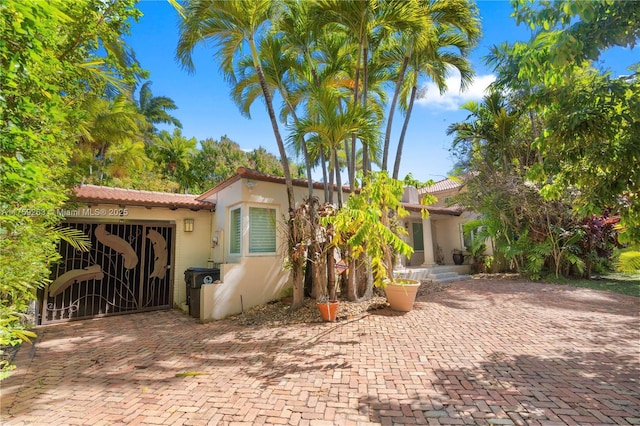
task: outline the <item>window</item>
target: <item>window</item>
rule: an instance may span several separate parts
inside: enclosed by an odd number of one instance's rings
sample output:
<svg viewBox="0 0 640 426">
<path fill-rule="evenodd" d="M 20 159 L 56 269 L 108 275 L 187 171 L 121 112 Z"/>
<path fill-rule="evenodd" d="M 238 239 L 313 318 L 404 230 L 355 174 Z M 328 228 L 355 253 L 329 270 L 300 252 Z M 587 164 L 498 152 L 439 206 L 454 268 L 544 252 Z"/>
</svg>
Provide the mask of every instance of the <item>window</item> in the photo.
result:
<svg viewBox="0 0 640 426">
<path fill-rule="evenodd" d="M 413 245 L 414 251 L 424 251 L 423 228 L 422 222 L 413 222 L 412 225 L 413 241 Z"/>
<path fill-rule="evenodd" d="M 241 254 L 241 209 L 237 208 L 230 211 L 230 229 L 229 233 L 230 245 L 229 250 L 230 254 Z"/>
<path fill-rule="evenodd" d="M 249 207 L 249 253 L 276 253 L 276 210 L 269 208 L 259 208 Z"/>
</svg>

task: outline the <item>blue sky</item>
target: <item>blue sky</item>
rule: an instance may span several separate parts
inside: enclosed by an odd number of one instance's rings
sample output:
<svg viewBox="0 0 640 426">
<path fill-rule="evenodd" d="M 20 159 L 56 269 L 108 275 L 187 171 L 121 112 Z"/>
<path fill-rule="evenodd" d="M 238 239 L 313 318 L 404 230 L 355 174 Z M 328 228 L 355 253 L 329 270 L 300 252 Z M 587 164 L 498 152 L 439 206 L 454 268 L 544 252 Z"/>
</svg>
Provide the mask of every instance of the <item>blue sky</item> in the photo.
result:
<svg viewBox="0 0 640 426">
<path fill-rule="evenodd" d="M 218 139 L 224 134 L 248 150 L 262 146 L 275 155 L 278 151 L 270 123 L 263 104 L 256 101 L 251 111 L 251 119 L 242 116 L 230 96 L 230 89 L 219 73 L 218 65 L 214 62 L 212 50 L 203 45 L 194 52 L 195 73 L 190 74 L 183 70 L 175 59 L 175 51 L 178 39 L 178 15 L 168 1 L 142 0 L 138 6 L 144 15 L 139 22 L 132 25 L 131 36 L 127 39 L 141 65 L 150 72 L 151 88 L 154 96 L 168 96 L 175 101 L 179 109 L 172 112 L 183 124 L 183 135 L 201 140 L 208 138 Z M 410 171 L 418 179 L 424 181 L 431 179 L 436 181 L 444 178 L 453 166 L 453 160 L 449 152 L 452 138 L 446 135 L 446 126 L 465 119 L 468 114 L 459 110 L 459 106 L 468 100 L 482 98 L 485 87 L 493 81 L 491 71 L 481 61 L 492 45 L 506 41 L 527 40 L 530 36 L 529 29 L 516 24 L 509 16 L 512 11 L 509 1 L 478 1 L 482 22 L 483 37 L 470 57 L 477 77 L 470 89 L 463 93 L 459 93 L 459 84 L 454 76 L 448 80 L 449 91 L 442 97 L 430 84 L 426 85 L 426 95 L 415 105 L 405 142 L 400 173 L 401 178 Z M 619 73 L 624 73 L 625 65 L 634 62 L 628 58 L 631 53 L 637 56 L 637 50 L 615 49 L 601 57 L 602 65 Z M 396 115 L 391 149 L 394 156 L 403 116 Z M 313 178 L 318 179 L 320 172 L 316 171 Z M 281 131 L 286 135 L 286 130 L 281 126 Z"/>
</svg>

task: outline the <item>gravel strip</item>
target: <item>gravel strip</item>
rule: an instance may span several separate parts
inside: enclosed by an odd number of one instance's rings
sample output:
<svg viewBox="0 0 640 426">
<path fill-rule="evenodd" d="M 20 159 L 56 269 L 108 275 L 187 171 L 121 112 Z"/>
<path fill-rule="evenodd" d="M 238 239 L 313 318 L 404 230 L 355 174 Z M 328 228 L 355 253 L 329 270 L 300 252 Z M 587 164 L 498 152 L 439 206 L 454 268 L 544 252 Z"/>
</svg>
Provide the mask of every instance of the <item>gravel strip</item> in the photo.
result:
<svg viewBox="0 0 640 426">
<path fill-rule="evenodd" d="M 323 322 L 315 300 L 306 298 L 302 307 L 295 311 L 290 311 L 290 303 L 279 300 L 274 301 L 267 304 L 254 307 L 241 314 L 227 318 L 241 325 L 249 325 L 274 326 L 305 323 L 319 323 Z M 337 317 L 337 321 L 344 321 L 361 315 L 369 311 L 386 308 L 388 304 L 382 291 L 376 290 L 376 295 L 369 300 L 357 302 L 340 301 Z M 422 281 L 418 291 L 417 298 L 446 289 L 450 285 L 447 283 L 436 283 L 429 281 Z"/>
</svg>

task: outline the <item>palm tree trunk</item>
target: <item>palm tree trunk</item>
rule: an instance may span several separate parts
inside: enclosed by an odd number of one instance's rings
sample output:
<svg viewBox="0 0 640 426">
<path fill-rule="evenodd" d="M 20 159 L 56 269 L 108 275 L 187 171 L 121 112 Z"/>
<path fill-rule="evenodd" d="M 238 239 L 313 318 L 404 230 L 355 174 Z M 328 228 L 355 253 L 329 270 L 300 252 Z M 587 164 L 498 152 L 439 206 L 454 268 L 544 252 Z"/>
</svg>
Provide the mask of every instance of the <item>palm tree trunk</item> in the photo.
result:
<svg viewBox="0 0 640 426">
<path fill-rule="evenodd" d="M 336 292 L 335 271 L 335 267 L 334 248 L 330 247 L 326 255 L 326 261 L 327 283 L 327 290 L 330 300 L 337 300 Z"/>
<path fill-rule="evenodd" d="M 320 158 L 323 177 L 324 189 L 324 199 L 325 203 L 330 201 L 328 176 L 327 175 L 327 166 L 324 152 L 321 148 L 320 153 Z"/>
<path fill-rule="evenodd" d="M 356 280 L 356 259 L 351 255 L 353 254 L 349 252 L 350 256 L 347 280 L 347 287 L 346 296 L 348 301 L 355 301 L 359 298 L 357 297 Z"/>
<path fill-rule="evenodd" d="M 373 294 L 373 276 L 372 272 L 370 259 L 367 255 L 363 253 L 357 263 L 357 301 L 366 300 L 370 298 Z"/>
<path fill-rule="evenodd" d="M 311 295 L 316 299 L 326 293 L 326 267 L 323 246 L 327 243 L 318 240 L 318 226 L 317 211 L 319 202 L 316 197 L 308 199 L 310 227 L 309 225 L 310 239 L 311 243 L 309 249 L 307 267 L 310 271 L 311 281 Z"/>
<path fill-rule="evenodd" d="M 329 203 L 333 205 L 334 199 L 334 195 L 335 191 L 334 184 L 334 178 L 335 176 L 332 169 L 331 164 L 333 160 L 331 153 L 329 153 L 328 165 L 329 173 Z"/>
<path fill-rule="evenodd" d="M 341 208 L 343 204 L 343 200 L 342 187 L 340 171 L 339 162 L 337 151 L 337 149 L 332 149 L 334 160 L 334 167 L 336 178 L 337 193 L 338 203 L 338 208 Z"/>
<path fill-rule="evenodd" d="M 305 161 L 307 180 L 308 196 L 307 203 L 309 207 L 309 231 L 311 238 L 314 242 L 309 249 L 311 253 L 320 252 L 320 246 L 316 238 L 318 226 L 317 215 L 317 201 L 314 197 L 311 164 L 308 153 L 307 145 L 304 137 L 300 137 L 300 142 Z M 323 283 L 321 274 L 322 266 L 317 263 L 318 259 L 315 264 L 312 258 L 306 260 L 307 272 L 305 275 L 311 277 L 311 292 L 312 296 L 317 297 Z M 298 120 L 294 107 L 287 101 L 287 105 L 296 124 Z M 306 286 L 306 279 L 304 279 L 303 288 Z M 304 289 L 303 291 L 303 299 L 304 297 Z"/>
<path fill-rule="evenodd" d="M 393 177 L 394 179 L 398 179 L 400 163 L 401 160 L 404 141 L 409 122 L 413 107 L 417 92 L 417 87 L 415 84 L 412 88 L 410 99 L 402 129 L 398 144 L 394 166 Z"/>
<path fill-rule="evenodd" d="M 293 256 L 296 249 L 298 236 L 295 228 L 295 224 L 293 219 L 295 214 L 295 201 L 292 181 L 287 154 L 280 132 L 273 105 L 273 100 L 265 79 L 260 63 L 254 39 L 250 38 L 249 42 L 256 71 L 263 94 L 265 98 L 265 103 L 278 147 L 280 156 L 280 160 L 283 170 L 287 195 L 289 215 L 288 225 L 290 234 L 288 250 L 292 263 L 293 299 L 291 309 L 294 310 L 302 306 L 304 301 L 304 275 L 303 270 L 304 260 L 304 256 Z"/>
<path fill-rule="evenodd" d="M 367 64 L 368 58 L 368 50 L 366 45 L 363 50 L 363 83 L 362 104 L 365 109 L 367 105 L 368 79 L 368 68 Z M 362 140 L 363 148 L 363 156 L 362 169 L 365 173 L 371 169 L 370 163 L 369 152 L 369 141 Z"/>
<path fill-rule="evenodd" d="M 311 163 L 309 158 L 307 145 L 304 137 L 300 137 L 300 143 L 303 153 L 305 163 L 307 179 L 308 193 L 308 197 L 310 201 L 313 196 L 313 191 L 312 170 Z M 286 104 L 288 108 L 291 113 L 295 123 L 298 123 L 298 118 L 294 108 L 289 102 L 287 93 L 286 92 L 282 94 L 285 99 Z"/>
<path fill-rule="evenodd" d="M 350 185 L 350 189 L 352 192 L 355 188 L 354 184 L 355 184 L 356 155 L 357 151 L 356 142 L 357 139 L 354 133 L 351 138 L 350 161 L 348 165 L 348 170 Z M 358 103 L 359 97 L 359 87 L 360 71 L 361 53 L 361 49 L 358 50 L 358 55 L 354 83 L 354 105 Z"/>
<path fill-rule="evenodd" d="M 388 117 L 385 135 L 383 151 L 382 168 L 383 171 L 387 171 L 387 163 L 390 144 L 390 139 L 393 120 L 397 102 L 408 64 L 409 60 L 409 56 L 405 56 L 396 85 Z"/>
<path fill-rule="evenodd" d="M 349 143 L 348 139 L 345 139 L 344 142 L 344 148 L 346 161 L 348 172 L 348 178 L 350 179 L 350 173 L 349 169 L 350 165 L 350 158 Z M 351 187 L 352 189 L 352 185 L 350 180 L 350 189 Z"/>
<path fill-rule="evenodd" d="M 295 200 L 293 191 L 293 187 L 288 158 L 283 140 L 280 133 L 278 124 L 273 105 L 273 100 L 269 90 L 261 67 L 257 61 L 257 51 L 256 51 L 254 63 L 256 63 L 256 70 L 267 108 L 280 156 L 280 160 L 283 170 L 285 181 L 290 216 L 295 209 Z M 253 42 L 252 44 L 252 50 L 256 50 Z"/>
</svg>

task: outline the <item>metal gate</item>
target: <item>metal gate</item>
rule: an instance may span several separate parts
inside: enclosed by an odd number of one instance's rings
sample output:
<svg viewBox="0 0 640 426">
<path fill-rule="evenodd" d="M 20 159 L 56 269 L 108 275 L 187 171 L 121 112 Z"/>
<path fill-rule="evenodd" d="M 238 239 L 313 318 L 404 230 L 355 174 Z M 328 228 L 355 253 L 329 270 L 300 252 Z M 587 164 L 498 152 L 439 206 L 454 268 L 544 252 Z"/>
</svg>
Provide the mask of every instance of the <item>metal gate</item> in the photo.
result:
<svg viewBox="0 0 640 426">
<path fill-rule="evenodd" d="M 42 293 L 41 324 L 45 324 L 87 318 L 171 308 L 173 299 L 173 278 L 171 268 L 174 258 L 174 245 L 175 225 L 166 223 L 99 223 L 67 222 L 64 226 L 79 229 L 91 239 L 91 249 L 85 252 L 76 249 L 64 240 L 59 243 L 59 251 L 62 257 L 52 270 L 52 282 Z"/>
</svg>

